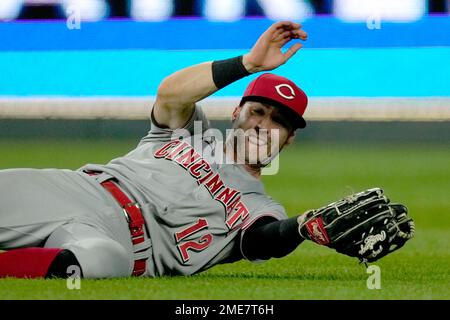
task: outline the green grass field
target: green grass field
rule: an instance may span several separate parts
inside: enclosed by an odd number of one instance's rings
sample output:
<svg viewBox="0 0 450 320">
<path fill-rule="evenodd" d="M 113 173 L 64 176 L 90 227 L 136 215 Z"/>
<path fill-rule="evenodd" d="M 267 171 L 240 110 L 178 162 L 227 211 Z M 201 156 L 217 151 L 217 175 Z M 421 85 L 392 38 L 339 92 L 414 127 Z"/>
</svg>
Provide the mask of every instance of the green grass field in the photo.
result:
<svg viewBox="0 0 450 320">
<path fill-rule="evenodd" d="M 284 205 L 291 215 L 321 206 L 346 195 L 369 187 L 380 186 L 392 200 L 406 203 L 417 226 L 416 237 L 400 250 L 376 263 L 381 269 L 381 290 L 369 290 L 366 285 L 368 275 L 364 266 L 352 259 L 342 256 L 327 248 L 304 242 L 290 255 L 281 259 L 274 259 L 262 264 L 253 264 L 247 261 L 217 266 L 204 273 L 189 277 L 139 278 L 100 280 L 82 280 L 80 290 L 68 290 L 65 280 L 30 280 L 0 279 L 0 299 L 450 299 L 450 283 L 450 151 L 449 147 L 416 145 L 394 146 L 380 145 L 356 146 L 317 144 L 300 144 L 283 152 L 279 175 L 265 177 L 266 191 Z M 135 146 L 136 141 L 104 141 L 87 143 L 82 141 L 8 141 L 0 141 L 0 169 L 22 167 L 36 167 L 76 168 L 87 162 L 104 163 L 113 157 L 123 154 Z"/>
</svg>

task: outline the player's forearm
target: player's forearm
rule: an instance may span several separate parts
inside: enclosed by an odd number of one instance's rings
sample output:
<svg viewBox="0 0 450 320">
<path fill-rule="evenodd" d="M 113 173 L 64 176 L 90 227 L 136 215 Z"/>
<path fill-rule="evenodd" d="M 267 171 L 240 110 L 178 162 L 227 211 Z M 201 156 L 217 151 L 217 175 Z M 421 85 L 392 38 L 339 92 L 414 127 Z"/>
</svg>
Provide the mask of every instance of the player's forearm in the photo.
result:
<svg viewBox="0 0 450 320">
<path fill-rule="evenodd" d="M 247 67 L 253 71 L 253 66 L 248 60 L 242 56 L 238 56 L 230 59 L 207 62 L 192 66 L 181 70 L 164 79 L 158 89 L 158 95 L 152 112 L 154 120 L 159 126 L 174 129 L 183 127 L 192 115 L 195 103 L 214 93 L 219 89 L 250 74 Z"/>
<path fill-rule="evenodd" d="M 214 84 L 212 73 L 212 62 L 205 62 L 177 71 L 163 80 L 158 89 L 157 98 L 160 103 L 175 108 L 182 108 L 186 106 L 192 105 L 197 102 L 212 94 L 219 89 Z"/>
<path fill-rule="evenodd" d="M 192 105 L 231 83 L 250 74 L 257 71 L 257 69 L 248 57 L 248 55 L 228 59 L 202 63 L 181 70 L 165 78 L 158 89 L 158 102 L 175 107 L 180 106 L 180 107 Z"/>
<path fill-rule="evenodd" d="M 285 256 L 293 251 L 304 240 L 300 235 L 298 231 L 298 226 L 297 217 L 287 219 L 278 221 L 269 222 L 261 220 L 258 224 L 258 221 L 245 232 L 242 245 L 242 250 L 247 259 L 254 260 L 260 259 L 262 260 L 266 260 L 273 257 L 278 258 Z"/>
</svg>

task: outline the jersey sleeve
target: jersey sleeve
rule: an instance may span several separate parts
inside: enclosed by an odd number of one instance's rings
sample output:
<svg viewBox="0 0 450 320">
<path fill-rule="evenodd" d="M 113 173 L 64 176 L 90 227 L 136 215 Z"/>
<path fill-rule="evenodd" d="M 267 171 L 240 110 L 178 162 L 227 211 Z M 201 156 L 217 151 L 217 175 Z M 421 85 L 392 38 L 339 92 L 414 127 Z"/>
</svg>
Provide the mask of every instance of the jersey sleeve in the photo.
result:
<svg viewBox="0 0 450 320">
<path fill-rule="evenodd" d="M 184 127 L 176 129 L 165 128 L 158 125 L 154 117 L 152 108 L 151 114 L 150 121 L 151 119 L 150 129 L 147 135 L 140 140 L 139 146 L 147 142 L 165 141 L 169 141 L 176 138 L 180 136 L 184 136 L 185 137 L 191 135 L 203 133 L 205 131 L 210 127 L 209 121 L 203 111 L 199 105 L 195 105 L 194 111 L 191 117 L 188 121 Z M 197 130 L 202 132 L 196 132 Z"/>
<path fill-rule="evenodd" d="M 259 219 L 263 217 L 272 218 L 273 221 L 287 219 L 288 217 L 283 206 L 269 197 L 265 197 L 257 200 L 263 203 L 258 206 L 252 206 L 250 201 L 249 208 L 249 215 L 242 225 L 239 237 L 239 243 L 240 251 L 243 257 L 248 260 L 257 263 L 267 261 L 265 260 L 252 260 L 247 258 L 243 252 L 242 242 L 245 232 Z"/>
</svg>

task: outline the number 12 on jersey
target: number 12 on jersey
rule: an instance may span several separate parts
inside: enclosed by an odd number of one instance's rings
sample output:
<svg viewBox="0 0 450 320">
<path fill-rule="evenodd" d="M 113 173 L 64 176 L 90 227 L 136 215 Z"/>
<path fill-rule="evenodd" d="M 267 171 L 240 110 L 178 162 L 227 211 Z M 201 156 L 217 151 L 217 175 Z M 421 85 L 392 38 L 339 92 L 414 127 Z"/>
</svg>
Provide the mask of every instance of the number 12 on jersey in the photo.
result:
<svg viewBox="0 0 450 320">
<path fill-rule="evenodd" d="M 211 244 L 212 240 L 212 235 L 208 234 L 204 235 L 197 240 L 183 241 L 186 238 L 208 227 L 207 219 L 199 218 L 196 223 L 190 226 L 179 232 L 175 233 L 175 238 L 179 252 L 184 263 L 186 263 L 190 258 L 188 250 L 191 250 L 195 252 L 200 252 L 204 250 Z"/>
</svg>

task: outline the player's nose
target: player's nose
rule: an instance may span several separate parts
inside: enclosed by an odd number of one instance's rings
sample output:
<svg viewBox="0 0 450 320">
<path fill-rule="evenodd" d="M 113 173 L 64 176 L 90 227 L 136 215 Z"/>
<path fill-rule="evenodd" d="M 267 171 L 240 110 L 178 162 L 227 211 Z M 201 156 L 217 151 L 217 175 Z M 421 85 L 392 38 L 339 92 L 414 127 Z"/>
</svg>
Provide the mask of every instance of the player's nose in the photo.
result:
<svg viewBox="0 0 450 320">
<path fill-rule="evenodd" d="M 270 115 L 271 114 L 266 114 L 265 116 L 260 118 L 257 126 L 261 129 L 270 130 L 273 126 L 272 119 Z"/>
</svg>

